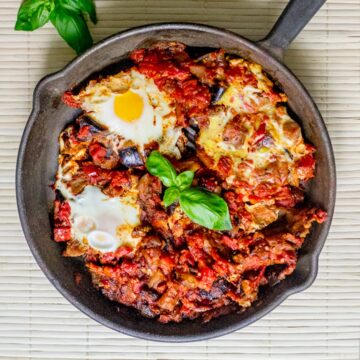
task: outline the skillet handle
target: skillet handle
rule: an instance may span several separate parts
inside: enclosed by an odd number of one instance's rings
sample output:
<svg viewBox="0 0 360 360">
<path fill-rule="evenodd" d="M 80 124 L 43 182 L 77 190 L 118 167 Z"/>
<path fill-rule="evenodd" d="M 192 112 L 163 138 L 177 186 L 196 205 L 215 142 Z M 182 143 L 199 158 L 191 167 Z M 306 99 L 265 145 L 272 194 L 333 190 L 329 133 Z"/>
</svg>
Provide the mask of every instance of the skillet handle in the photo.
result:
<svg viewBox="0 0 360 360">
<path fill-rule="evenodd" d="M 266 37 L 258 42 L 259 45 L 267 50 L 275 57 L 282 60 L 283 53 L 294 39 L 326 1 L 327 0 L 290 0 L 286 7 L 269 33 Z"/>
</svg>

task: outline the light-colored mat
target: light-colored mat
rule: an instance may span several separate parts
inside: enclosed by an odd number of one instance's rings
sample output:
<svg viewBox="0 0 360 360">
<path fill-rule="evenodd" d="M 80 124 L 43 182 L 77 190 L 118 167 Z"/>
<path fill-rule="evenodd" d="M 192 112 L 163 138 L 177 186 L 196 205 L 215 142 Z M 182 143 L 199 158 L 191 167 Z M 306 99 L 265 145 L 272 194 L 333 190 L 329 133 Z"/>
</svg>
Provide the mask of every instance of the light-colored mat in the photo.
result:
<svg viewBox="0 0 360 360">
<path fill-rule="evenodd" d="M 39 269 L 31 255 L 21 231 L 16 208 L 14 182 L 16 156 L 21 134 L 31 108 L 32 92 L 37 81 L 44 75 L 61 68 L 73 57 L 73 53 L 60 39 L 50 25 L 33 33 L 13 32 L 19 0 L 0 0 L 0 359 L 7 359 L 200 359 L 244 359 L 248 360 L 261 359 L 308 359 L 359 360 L 360 314 L 360 0 L 329 0 L 292 45 L 285 58 L 286 63 L 301 79 L 314 97 L 324 117 L 330 132 L 336 156 L 338 177 L 338 195 L 336 211 L 331 232 L 321 256 L 318 279 L 309 290 L 291 297 L 272 313 L 246 329 L 218 339 L 180 345 L 148 342 L 118 334 L 90 320 L 68 303 L 52 286 Z M 266 34 L 286 3 L 279 0 L 127 0 L 96 0 L 100 22 L 93 30 L 97 41 L 126 27 L 161 21 L 194 21 L 225 27 L 253 39 L 258 39 Z"/>
</svg>

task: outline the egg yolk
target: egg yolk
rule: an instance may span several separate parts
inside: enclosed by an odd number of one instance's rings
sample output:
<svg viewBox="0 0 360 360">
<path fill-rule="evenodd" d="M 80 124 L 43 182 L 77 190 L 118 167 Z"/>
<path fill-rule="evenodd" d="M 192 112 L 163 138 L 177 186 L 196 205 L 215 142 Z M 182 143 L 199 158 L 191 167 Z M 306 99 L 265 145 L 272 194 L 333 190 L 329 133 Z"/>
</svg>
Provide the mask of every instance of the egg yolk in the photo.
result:
<svg viewBox="0 0 360 360">
<path fill-rule="evenodd" d="M 116 95 L 114 102 L 114 111 L 117 116 L 122 120 L 128 122 L 132 122 L 140 118 L 143 111 L 144 106 L 144 102 L 142 97 L 138 94 L 131 91 L 128 91 L 122 94 Z"/>
</svg>

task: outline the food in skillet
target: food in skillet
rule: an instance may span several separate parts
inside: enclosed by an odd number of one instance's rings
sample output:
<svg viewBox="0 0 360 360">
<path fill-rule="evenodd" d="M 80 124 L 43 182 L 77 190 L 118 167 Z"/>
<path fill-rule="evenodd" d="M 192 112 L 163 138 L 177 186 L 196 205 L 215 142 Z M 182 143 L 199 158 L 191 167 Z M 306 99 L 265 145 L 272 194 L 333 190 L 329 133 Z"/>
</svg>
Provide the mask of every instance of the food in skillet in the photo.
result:
<svg viewBox="0 0 360 360">
<path fill-rule="evenodd" d="M 63 256 L 82 256 L 96 286 L 110 299 L 134 308 L 147 317 L 155 318 L 164 323 L 201 317 L 205 322 L 217 316 L 249 307 L 257 298 L 262 285 L 275 285 L 295 270 L 297 253 L 310 230 L 313 222 L 322 223 L 326 218 L 325 212 L 304 202 L 304 184 L 315 176 L 314 147 L 304 142 L 299 125 L 287 114 L 286 95 L 278 92 L 259 65 L 227 54 L 221 49 L 195 59 L 190 57 L 186 47 L 179 43 L 170 42 L 132 51 L 133 66 L 117 74 L 91 81 L 77 93 L 64 93 L 65 104 L 84 110 L 81 115 L 60 134 L 59 165 L 55 184 L 54 235 L 55 241 L 67 243 Z"/>
</svg>

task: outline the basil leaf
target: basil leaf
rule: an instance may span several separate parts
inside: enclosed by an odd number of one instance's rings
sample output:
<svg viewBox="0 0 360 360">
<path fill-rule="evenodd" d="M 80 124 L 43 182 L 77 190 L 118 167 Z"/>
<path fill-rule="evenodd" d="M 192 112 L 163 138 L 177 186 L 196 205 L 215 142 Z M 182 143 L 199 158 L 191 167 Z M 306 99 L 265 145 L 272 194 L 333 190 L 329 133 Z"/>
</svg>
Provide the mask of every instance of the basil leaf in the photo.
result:
<svg viewBox="0 0 360 360">
<path fill-rule="evenodd" d="M 33 31 L 43 26 L 49 21 L 50 15 L 54 9 L 54 0 L 25 0 L 20 7 L 18 11 L 17 17 L 17 21 L 15 26 L 15 30 Z"/>
<path fill-rule="evenodd" d="M 84 18 L 83 15 L 74 12 L 60 6 L 57 6 L 51 15 L 51 21 L 57 30 L 60 35 L 68 44 L 71 47 L 79 54 L 83 52 L 87 49 L 92 46 L 93 42 L 92 38 Z"/>
<path fill-rule="evenodd" d="M 170 187 L 176 185 L 175 179 L 177 175 L 176 171 L 171 163 L 157 151 L 152 151 L 148 158 L 146 162 L 146 167 L 150 174 L 159 177 L 162 182 L 166 187 Z"/>
<path fill-rule="evenodd" d="M 97 23 L 97 19 L 95 5 L 93 1 L 94 0 L 59 0 L 59 4 L 63 7 L 75 12 L 88 14 L 92 22 L 95 24 Z"/>
<path fill-rule="evenodd" d="M 167 207 L 169 206 L 179 199 L 180 193 L 179 189 L 175 187 L 169 187 L 171 188 L 167 188 L 164 194 L 164 197 L 163 200 L 166 208 Z"/>
<path fill-rule="evenodd" d="M 177 187 L 181 190 L 183 190 L 191 186 L 194 176 L 194 172 L 189 170 L 181 173 L 176 177 L 175 182 Z"/>
<path fill-rule="evenodd" d="M 97 22 L 97 18 L 95 5 L 93 1 L 94 0 L 78 0 L 78 3 L 81 9 L 88 14 L 93 24 L 96 24 Z"/>
<path fill-rule="evenodd" d="M 182 191 L 180 195 L 180 206 L 185 213 L 192 221 L 209 229 L 216 230 L 230 230 L 232 227 L 227 204 L 221 197 L 215 194 L 199 188 L 189 188 Z"/>
</svg>

